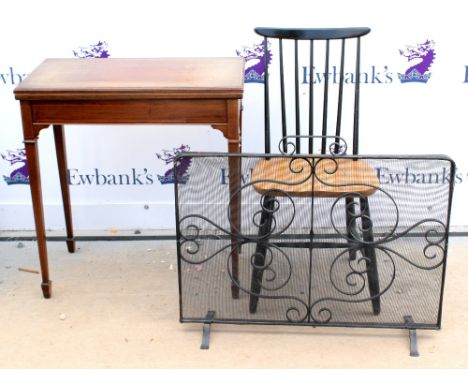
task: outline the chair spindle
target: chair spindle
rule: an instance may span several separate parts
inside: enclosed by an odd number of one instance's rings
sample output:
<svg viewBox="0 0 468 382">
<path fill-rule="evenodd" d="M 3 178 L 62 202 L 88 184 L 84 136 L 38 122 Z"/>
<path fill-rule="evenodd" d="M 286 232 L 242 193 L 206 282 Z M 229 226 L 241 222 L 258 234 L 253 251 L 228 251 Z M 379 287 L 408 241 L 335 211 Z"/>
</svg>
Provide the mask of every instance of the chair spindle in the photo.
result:
<svg viewBox="0 0 468 382">
<path fill-rule="evenodd" d="M 328 104 L 329 70 L 329 61 L 330 41 L 328 38 L 326 41 L 326 55 L 325 60 L 324 83 L 324 91 L 323 110 L 322 133 L 323 139 L 322 137 L 322 142 L 321 153 L 326 155 L 326 140 L 325 136 L 327 135 L 327 130 L 328 108 Z"/>
</svg>

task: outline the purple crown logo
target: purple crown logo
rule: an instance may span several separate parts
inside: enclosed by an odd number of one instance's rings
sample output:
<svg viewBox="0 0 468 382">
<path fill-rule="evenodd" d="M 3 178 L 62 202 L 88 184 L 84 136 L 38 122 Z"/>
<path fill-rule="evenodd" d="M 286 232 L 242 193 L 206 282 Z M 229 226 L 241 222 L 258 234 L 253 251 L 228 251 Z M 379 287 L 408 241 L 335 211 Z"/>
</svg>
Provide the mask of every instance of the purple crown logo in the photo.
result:
<svg viewBox="0 0 468 382">
<path fill-rule="evenodd" d="M 245 83 L 264 83 L 265 77 L 265 60 L 264 43 L 255 44 L 251 47 L 244 46 L 241 50 L 236 50 L 236 53 L 239 57 L 243 57 L 245 60 L 245 77 L 244 79 Z M 270 49 L 270 45 L 268 45 L 267 50 L 266 58 L 269 65 L 271 63 L 272 55 Z"/>
<path fill-rule="evenodd" d="M 8 185 L 29 184 L 29 178 L 27 162 L 26 157 L 26 152 L 24 148 L 23 149 L 11 150 L 7 150 L 6 154 L 1 154 L 1 158 L 9 162 L 11 166 L 15 165 L 16 163 L 20 163 L 21 165 L 13 170 L 10 174 L 10 176 L 2 176 L 7 184 Z"/>
<path fill-rule="evenodd" d="M 189 175 L 187 172 L 190 166 L 192 161 L 192 157 L 184 157 L 178 161 L 176 166 L 173 166 L 162 175 L 158 175 L 158 179 L 161 184 L 173 184 L 175 180 L 174 175 L 176 175 L 179 183 L 184 184 L 188 181 Z M 190 146 L 182 144 L 180 147 L 169 150 L 163 149 L 162 154 L 156 153 L 157 158 L 165 162 L 166 165 L 172 165 L 177 154 L 191 151 L 190 150 Z"/>
<path fill-rule="evenodd" d="M 406 70 L 405 74 L 397 73 L 401 83 L 414 82 L 427 83 L 427 82 L 431 76 L 430 68 L 435 59 L 434 42 L 433 40 L 426 40 L 426 42 L 412 46 L 406 46 L 405 50 L 399 50 L 401 56 L 406 57 L 408 62 L 413 64 Z"/>
<path fill-rule="evenodd" d="M 78 47 L 77 50 L 73 50 L 74 56 L 78 58 L 105 58 L 110 57 L 108 50 L 108 46 L 107 42 L 103 41 L 99 41 L 95 44 L 92 44 L 88 46 L 84 47 Z"/>
</svg>

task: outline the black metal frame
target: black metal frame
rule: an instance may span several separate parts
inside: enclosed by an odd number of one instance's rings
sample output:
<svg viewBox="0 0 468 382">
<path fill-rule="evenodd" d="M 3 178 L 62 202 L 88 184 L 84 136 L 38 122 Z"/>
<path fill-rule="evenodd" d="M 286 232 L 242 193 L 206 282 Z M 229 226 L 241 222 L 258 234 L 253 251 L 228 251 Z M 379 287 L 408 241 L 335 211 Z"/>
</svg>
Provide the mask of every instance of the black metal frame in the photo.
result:
<svg viewBox="0 0 468 382">
<path fill-rule="evenodd" d="M 293 172 L 292 164 L 300 162 L 305 165 L 327 161 L 331 164 L 338 163 L 336 159 L 363 160 L 446 161 L 450 167 L 450 182 L 448 193 L 446 221 L 427 218 L 398 233 L 398 206 L 392 196 L 383 187 L 375 187 L 391 199 L 397 211 L 397 219 L 393 228 L 385 234 L 379 233 L 374 237 L 372 230 L 373 223 L 368 208 L 368 197 L 358 194 L 342 195 L 332 204 L 330 215 L 334 232 L 326 234 L 315 234 L 312 226 L 310 234 L 285 233 L 284 226 L 279 232 L 273 215 L 281 208 L 277 197 L 265 195 L 261 198 L 261 206 L 251 223 L 259 228 L 258 235 L 244 234 L 240 228 L 237 232 L 231 232 L 231 228 L 226 228 L 200 214 L 190 215 L 181 215 L 179 195 L 181 184 L 175 179 L 176 225 L 179 284 L 180 322 L 197 322 L 207 324 L 218 323 L 245 324 L 354 327 L 383 328 L 398 328 L 410 330 L 412 355 L 417 354 L 414 329 L 440 329 L 448 242 L 448 232 L 455 171 L 455 163 L 447 156 L 390 156 L 326 155 L 244 154 L 202 153 L 184 153 L 177 157 L 176 162 L 184 157 L 192 157 L 192 162 L 198 158 L 224 158 L 237 157 L 241 162 L 251 158 L 258 160 L 281 158 L 289 160 Z M 277 296 L 261 295 L 262 275 L 268 267 L 268 249 L 274 248 L 282 253 L 289 248 L 309 248 L 310 253 L 315 248 L 339 248 L 340 252 L 333 263 L 347 254 L 350 262 L 366 262 L 365 269 L 353 271 L 345 277 L 357 277 L 362 279 L 362 290 L 366 284 L 363 273 L 367 274 L 370 297 L 354 301 L 334 299 L 329 300 L 348 302 L 371 302 L 373 315 L 378 315 L 380 311 L 380 297 L 389 290 L 396 276 L 395 264 L 392 256 L 402 256 L 393 249 L 385 246 L 403 237 L 423 237 L 427 244 L 423 251 L 425 259 L 433 259 L 426 251 L 430 248 L 436 247 L 442 251 L 442 258 L 437 258 L 438 262 L 427 267 L 422 267 L 405 258 L 406 262 L 421 269 L 431 270 L 442 266 L 440 300 L 436 323 L 415 322 L 403 315 L 400 322 L 355 322 L 333 321 L 331 310 L 322 304 L 326 298 L 305 303 L 294 296 Z M 193 317 L 184 315 L 183 304 L 182 265 L 207 263 L 219 254 L 232 252 L 230 239 L 234 234 L 240 250 L 245 244 L 255 244 L 256 248 L 251 256 L 252 274 L 250 290 L 233 279 L 231 269 L 232 263 L 229 254 L 226 266 L 226 276 L 236 283 L 242 294 L 249 296 L 249 310 L 251 317 L 238 319 L 224 318 L 212 312 L 208 322 L 205 316 Z M 301 316 L 298 308 L 291 305 L 284 320 L 259 319 L 255 317 L 256 306 L 259 299 L 282 298 L 293 300 L 302 305 L 306 312 L 305 316 Z M 393 263 L 393 273 L 390 283 L 383 287 L 379 285 L 375 251 L 379 249 L 379 257 L 384 257 Z M 347 232 L 341 232 L 333 222 L 333 210 L 338 204 L 338 199 L 345 200 L 346 209 L 353 210 L 359 205 L 360 212 L 354 212 L 346 217 Z M 226 240 L 226 245 L 215 253 L 205 254 L 202 259 L 196 259 L 202 241 Z M 196 223 L 200 219 L 213 225 L 218 232 L 215 236 L 203 233 Z M 230 199 L 254 186 L 254 182 L 248 182 L 233 194 L 230 194 Z M 433 226 L 427 231 L 415 233 L 411 230 L 429 222 Z M 310 168 L 305 179 L 316 176 L 313 164 Z M 281 196 L 285 200 L 291 199 L 284 191 Z M 356 229 L 356 220 L 360 220 L 360 229 Z M 433 228 L 434 223 L 441 229 L 437 231 Z M 329 271 L 332 281 L 333 264 Z M 261 181 L 275 182 L 274 178 Z M 281 192 L 279 186 L 274 192 Z M 430 236 L 436 232 L 436 239 Z M 189 245 L 193 245 L 193 249 L 187 249 Z M 314 197 L 311 201 L 313 210 Z M 225 207 L 229 210 L 229 202 Z M 303 166 L 301 171 L 306 171 Z"/>
</svg>

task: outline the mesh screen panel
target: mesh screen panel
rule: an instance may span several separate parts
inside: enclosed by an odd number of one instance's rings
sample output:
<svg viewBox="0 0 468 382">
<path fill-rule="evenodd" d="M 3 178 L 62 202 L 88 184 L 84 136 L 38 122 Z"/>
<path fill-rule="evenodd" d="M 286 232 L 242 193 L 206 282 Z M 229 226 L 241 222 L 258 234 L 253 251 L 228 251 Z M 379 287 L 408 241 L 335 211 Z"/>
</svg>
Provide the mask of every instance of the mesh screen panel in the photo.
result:
<svg viewBox="0 0 468 382">
<path fill-rule="evenodd" d="M 215 322 L 242 322 L 314 325 L 406 327 L 404 317 L 410 315 L 418 328 L 436 328 L 440 327 L 441 301 L 446 260 L 449 214 L 453 182 L 453 163 L 447 158 L 425 157 L 298 157 L 266 155 L 189 154 L 178 158 L 177 162 L 191 158 L 191 164 L 187 173 L 176 181 L 178 264 L 182 321 L 204 321 L 208 311 L 215 311 Z M 238 298 L 233 298 L 233 290 L 238 290 Z"/>
</svg>

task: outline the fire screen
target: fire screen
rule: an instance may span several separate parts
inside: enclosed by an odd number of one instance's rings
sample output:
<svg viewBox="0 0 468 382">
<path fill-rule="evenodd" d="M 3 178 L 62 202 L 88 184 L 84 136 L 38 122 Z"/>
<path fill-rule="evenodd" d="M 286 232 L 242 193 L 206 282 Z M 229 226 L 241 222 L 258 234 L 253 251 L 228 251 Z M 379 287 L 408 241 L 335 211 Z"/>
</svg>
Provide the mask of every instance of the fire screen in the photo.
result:
<svg viewBox="0 0 468 382">
<path fill-rule="evenodd" d="M 187 171 L 175 177 L 178 265 L 181 322 L 283 324 L 294 325 L 401 328 L 412 329 L 440 329 L 447 252 L 449 218 L 455 168 L 452 159 L 442 156 L 314 156 L 202 154 L 186 153 L 176 158 L 175 169 L 182 163 L 190 163 Z M 236 182 L 228 181 L 236 176 Z"/>
</svg>

